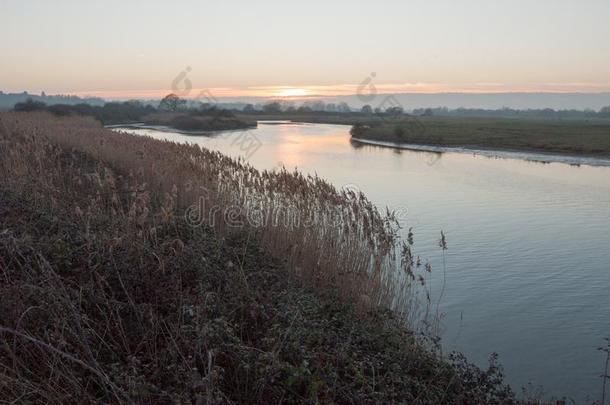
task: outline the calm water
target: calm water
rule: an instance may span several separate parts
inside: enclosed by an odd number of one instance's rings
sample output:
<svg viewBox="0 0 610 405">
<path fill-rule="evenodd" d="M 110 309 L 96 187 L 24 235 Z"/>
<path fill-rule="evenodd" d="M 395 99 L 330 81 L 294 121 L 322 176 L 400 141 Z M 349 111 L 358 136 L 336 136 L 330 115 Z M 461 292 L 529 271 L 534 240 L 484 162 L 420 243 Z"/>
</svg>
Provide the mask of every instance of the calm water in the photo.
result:
<svg viewBox="0 0 610 405">
<path fill-rule="evenodd" d="M 597 350 L 610 330 L 610 167 L 572 166 L 560 163 L 545 164 L 511 159 L 502 159 L 454 153 L 435 154 L 370 146 L 358 147 L 351 145 L 346 125 L 286 124 L 261 124 L 252 133 L 264 144 L 248 160 L 260 170 L 282 166 L 320 175 L 340 187 L 347 185 L 360 189 L 380 207 L 400 210 L 403 226 L 414 228 L 416 253 L 431 260 L 436 272 L 432 282 L 433 295 L 441 289 L 441 253 L 437 244 L 441 229 L 445 231 L 449 246 L 447 253 L 447 283 L 441 307 L 446 314 L 444 340 L 448 348 L 461 350 L 475 363 L 484 366 L 490 353 L 498 352 L 508 380 L 516 391 L 529 382 L 542 385 L 547 394 L 567 394 L 583 404 L 588 393 L 592 399 L 600 398 L 604 357 Z M 211 138 L 145 130 L 132 131 L 157 138 L 196 143 L 236 157 L 242 153 L 239 146 L 234 144 L 236 133 Z"/>
</svg>

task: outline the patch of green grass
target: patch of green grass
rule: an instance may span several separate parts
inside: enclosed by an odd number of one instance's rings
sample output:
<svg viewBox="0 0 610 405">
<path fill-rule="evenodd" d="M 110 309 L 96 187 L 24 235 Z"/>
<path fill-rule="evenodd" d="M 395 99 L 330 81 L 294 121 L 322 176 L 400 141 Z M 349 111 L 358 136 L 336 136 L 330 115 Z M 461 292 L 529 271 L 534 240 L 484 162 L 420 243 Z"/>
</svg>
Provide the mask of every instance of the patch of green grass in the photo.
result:
<svg viewBox="0 0 610 405">
<path fill-rule="evenodd" d="M 610 120 L 542 120 L 495 118 L 459 118 L 437 117 L 406 117 L 402 120 L 374 121 L 352 127 L 352 135 L 358 138 L 372 140 L 429 145 L 511 150 L 547 152 L 610 157 Z"/>
</svg>

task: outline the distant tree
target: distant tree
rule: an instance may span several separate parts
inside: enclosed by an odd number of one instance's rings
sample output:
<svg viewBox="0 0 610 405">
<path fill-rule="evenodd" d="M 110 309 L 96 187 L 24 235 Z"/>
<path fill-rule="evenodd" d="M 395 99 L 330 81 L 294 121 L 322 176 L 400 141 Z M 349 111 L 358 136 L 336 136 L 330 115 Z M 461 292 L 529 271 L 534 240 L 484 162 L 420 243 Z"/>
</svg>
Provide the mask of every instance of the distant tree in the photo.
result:
<svg viewBox="0 0 610 405">
<path fill-rule="evenodd" d="M 610 106 L 606 106 L 606 107 L 601 108 L 599 112 L 599 115 L 603 117 L 609 117 L 610 119 Z"/>
<path fill-rule="evenodd" d="M 168 111 L 175 112 L 180 108 L 186 105 L 186 100 L 182 99 L 175 94 L 171 93 L 164 97 L 161 101 L 159 105 L 159 109 L 164 111 Z"/>
<path fill-rule="evenodd" d="M 337 106 L 337 111 L 343 113 L 347 113 L 351 112 L 351 110 L 349 106 L 346 102 L 339 102 Z"/>
<path fill-rule="evenodd" d="M 281 112 L 281 104 L 278 102 L 270 102 L 272 103 L 265 104 L 263 107 L 263 111 L 266 113 L 277 113 Z"/>
<path fill-rule="evenodd" d="M 70 104 L 57 104 L 51 105 L 46 109 L 54 115 L 61 116 L 81 115 L 92 116 L 101 120 L 101 108 L 92 106 L 88 104 L 83 103 L 74 105 Z"/>
<path fill-rule="evenodd" d="M 124 102 L 123 101 L 123 105 L 127 107 L 138 108 L 143 108 L 144 106 L 144 104 L 139 100 L 128 100 Z"/>
<path fill-rule="evenodd" d="M 302 113 L 308 113 L 312 112 L 312 111 L 311 107 L 304 105 L 299 107 L 298 106 L 297 112 Z"/>
<path fill-rule="evenodd" d="M 373 112 L 373 110 L 371 106 L 367 104 L 368 105 L 364 105 L 361 109 L 361 113 L 368 115 L 372 114 Z"/>
<path fill-rule="evenodd" d="M 203 111 L 206 111 L 214 109 L 216 107 L 212 104 L 207 102 L 200 102 L 199 105 L 199 109 Z"/>
<path fill-rule="evenodd" d="M 243 109 L 243 112 L 247 113 L 251 113 L 255 111 L 254 106 L 251 104 L 246 104 Z"/>
<path fill-rule="evenodd" d="M 425 116 L 429 117 L 434 115 L 434 113 L 432 109 L 430 108 L 426 108 L 423 113 L 422 115 Z"/>
<path fill-rule="evenodd" d="M 401 115 L 404 113 L 404 109 L 402 107 L 396 106 L 395 107 L 391 107 L 387 108 L 385 112 L 388 114 L 393 115 Z"/>
<path fill-rule="evenodd" d="M 337 110 L 337 105 L 334 103 L 328 103 L 325 110 L 329 112 L 336 112 Z"/>
<path fill-rule="evenodd" d="M 24 102 L 17 103 L 13 106 L 15 111 L 26 112 L 44 110 L 46 109 L 46 104 L 43 102 L 39 101 L 35 101 L 31 98 L 29 98 Z"/>
<path fill-rule="evenodd" d="M 320 101 L 317 101 L 312 104 L 311 103 L 311 107 L 312 111 L 324 111 L 326 110 L 326 106 L 324 102 Z"/>
</svg>

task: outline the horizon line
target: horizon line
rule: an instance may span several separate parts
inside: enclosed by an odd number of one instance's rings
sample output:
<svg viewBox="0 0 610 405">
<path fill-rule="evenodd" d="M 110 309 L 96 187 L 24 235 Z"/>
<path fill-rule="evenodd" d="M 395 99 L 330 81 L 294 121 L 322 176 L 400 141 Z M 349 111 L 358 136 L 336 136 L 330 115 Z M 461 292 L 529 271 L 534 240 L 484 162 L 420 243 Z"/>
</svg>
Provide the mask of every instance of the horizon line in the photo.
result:
<svg viewBox="0 0 610 405">
<path fill-rule="evenodd" d="M 435 95 L 460 94 L 464 95 L 509 94 L 597 94 L 610 93 L 610 84 L 600 83 L 584 83 L 548 83 L 536 85 L 507 85 L 500 83 L 476 83 L 452 85 L 439 83 L 372 84 L 366 87 L 361 84 L 311 85 L 254 86 L 196 88 L 189 86 L 185 88 L 172 87 L 163 89 L 97 90 L 74 91 L 68 92 L 55 92 L 55 95 L 71 95 L 81 97 L 94 97 L 113 100 L 146 99 L 158 99 L 172 93 L 186 99 L 247 98 L 299 100 L 306 101 L 312 99 L 358 96 L 363 94 L 367 96 L 384 94 Z M 27 91 L 29 95 L 36 95 L 36 93 Z"/>
<path fill-rule="evenodd" d="M 247 98 L 302 101 L 327 98 L 350 97 L 357 96 L 364 93 L 358 91 L 358 85 L 336 85 L 334 86 L 276 86 L 232 87 L 193 88 L 189 90 L 171 89 L 141 90 L 113 90 L 83 91 L 75 92 L 74 95 L 115 99 L 131 99 L 162 98 L 167 95 L 173 93 L 185 99 L 218 98 L 231 99 Z M 597 94 L 610 93 L 610 85 L 596 85 L 584 86 L 580 83 L 576 85 L 520 86 L 511 87 L 486 85 L 478 88 L 467 86 L 462 87 L 442 86 L 411 86 L 377 85 L 375 95 L 401 94 L 406 95 L 440 95 L 455 94 L 470 95 L 515 94 Z M 367 96 L 372 93 L 364 92 Z"/>
</svg>

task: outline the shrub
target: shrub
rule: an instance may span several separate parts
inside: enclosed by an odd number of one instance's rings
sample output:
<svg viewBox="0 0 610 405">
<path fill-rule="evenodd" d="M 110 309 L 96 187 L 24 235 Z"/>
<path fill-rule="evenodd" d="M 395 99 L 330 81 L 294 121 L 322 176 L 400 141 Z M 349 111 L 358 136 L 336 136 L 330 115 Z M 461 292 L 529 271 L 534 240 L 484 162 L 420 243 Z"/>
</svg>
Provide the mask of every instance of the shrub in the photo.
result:
<svg viewBox="0 0 610 405">
<path fill-rule="evenodd" d="M 43 102 L 39 101 L 35 101 L 31 98 L 29 98 L 24 102 L 16 103 L 14 107 L 14 110 L 18 112 L 27 112 L 44 110 L 46 108 L 46 104 Z"/>
</svg>

